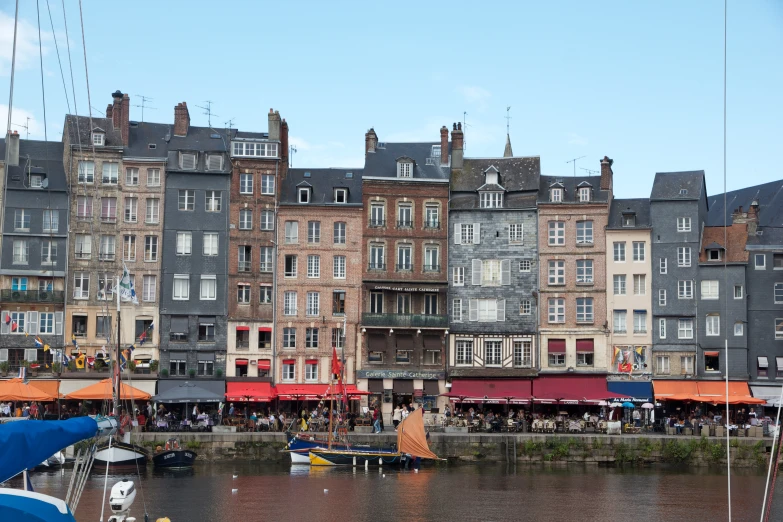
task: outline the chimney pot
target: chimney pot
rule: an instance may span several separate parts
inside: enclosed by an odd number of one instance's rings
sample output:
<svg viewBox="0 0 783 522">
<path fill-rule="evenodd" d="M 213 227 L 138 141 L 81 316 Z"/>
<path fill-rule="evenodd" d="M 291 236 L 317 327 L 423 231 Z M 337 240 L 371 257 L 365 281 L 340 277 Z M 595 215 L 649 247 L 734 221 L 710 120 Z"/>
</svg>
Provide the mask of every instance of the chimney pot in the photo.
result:
<svg viewBox="0 0 783 522">
<path fill-rule="evenodd" d="M 613 186 L 613 173 L 612 169 L 613 161 L 612 159 L 608 158 L 608 156 L 604 156 L 600 163 L 601 164 L 600 187 L 601 190 L 612 190 Z"/>
<path fill-rule="evenodd" d="M 452 149 L 451 158 L 451 165 L 452 169 L 460 169 L 463 167 L 464 147 L 464 136 L 460 124 L 456 123 L 453 126 L 453 130 L 451 136 Z"/>
<path fill-rule="evenodd" d="M 365 135 L 365 152 L 367 153 L 371 152 L 375 152 L 377 147 L 378 139 L 377 135 L 373 128 L 370 128 Z"/>
<path fill-rule="evenodd" d="M 182 102 L 175 106 L 174 131 L 174 136 L 186 136 L 189 129 L 190 121 L 189 112 L 187 108 L 186 102 Z"/>
</svg>

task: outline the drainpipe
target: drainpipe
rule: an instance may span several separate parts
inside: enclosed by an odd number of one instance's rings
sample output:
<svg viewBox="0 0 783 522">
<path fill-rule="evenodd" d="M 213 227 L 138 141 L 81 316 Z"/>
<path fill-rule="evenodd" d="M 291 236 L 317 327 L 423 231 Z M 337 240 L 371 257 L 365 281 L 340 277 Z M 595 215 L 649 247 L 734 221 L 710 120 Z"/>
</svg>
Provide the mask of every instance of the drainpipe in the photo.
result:
<svg viewBox="0 0 783 522">
<path fill-rule="evenodd" d="M 277 196 L 280 184 L 280 181 L 278 176 L 279 162 L 275 164 L 275 179 L 274 202 L 274 229 L 273 252 L 273 282 L 272 313 L 273 311 L 271 344 L 272 350 L 272 363 L 270 366 L 270 375 L 273 385 L 276 384 L 275 376 L 276 372 L 276 355 L 277 325 L 277 309 L 278 287 L 277 276 L 278 254 L 279 227 L 278 212 L 278 201 Z"/>
</svg>

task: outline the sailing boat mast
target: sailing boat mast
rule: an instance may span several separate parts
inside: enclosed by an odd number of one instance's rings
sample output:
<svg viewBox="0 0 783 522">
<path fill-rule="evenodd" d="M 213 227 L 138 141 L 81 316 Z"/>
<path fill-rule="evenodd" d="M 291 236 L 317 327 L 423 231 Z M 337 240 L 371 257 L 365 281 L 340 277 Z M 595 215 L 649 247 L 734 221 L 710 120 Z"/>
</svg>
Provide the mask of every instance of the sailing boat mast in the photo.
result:
<svg viewBox="0 0 783 522">
<path fill-rule="evenodd" d="M 121 371 L 120 360 L 121 347 L 120 334 L 121 325 L 120 306 L 121 302 L 120 287 L 121 278 L 117 278 L 115 289 L 116 296 L 117 328 L 117 340 L 116 359 L 115 361 L 116 367 L 113 372 L 115 375 L 112 381 L 114 387 L 113 392 L 114 408 L 113 408 L 115 417 L 119 419 L 120 413 L 120 391 L 121 387 L 120 380 Z"/>
</svg>

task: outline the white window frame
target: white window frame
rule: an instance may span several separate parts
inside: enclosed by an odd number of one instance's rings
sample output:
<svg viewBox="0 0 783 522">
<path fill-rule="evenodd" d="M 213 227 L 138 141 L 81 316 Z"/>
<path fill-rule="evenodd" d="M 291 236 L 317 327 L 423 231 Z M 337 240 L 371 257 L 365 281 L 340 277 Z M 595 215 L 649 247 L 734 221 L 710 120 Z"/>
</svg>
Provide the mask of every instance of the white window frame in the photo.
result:
<svg viewBox="0 0 783 522">
<path fill-rule="evenodd" d="M 218 213 L 222 211 L 222 191 L 216 190 L 206 190 L 205 193 L 205 212 L 214 212 Z"/>
<path fill-rule="evenodd" d="M 216 275 L 201 275 L 200 280 L 200 300 L 208 300 L 212 301 L 216 300 L 217 292 L 217 282 Z"/>
<path fill-rule="evenodd" d="M 260 214 L 260 230 L 269 231 L 274 230 L 275 226 L 275 218 L 273 210 L 262 210 Z"/>
<path fill-rule="evenodd" d="M 463 316 L 462 299 L 458 298 L 452 299 L 452 318 L 451 318 L 453 322 L 463 322 Z"/>
<path fill-rule="evenodd" d="M 139 167 L 126 167 L 125 186 L 139 186 Z"/>
<path fill-rule="evenodd" d="M 144 275 L 142 281 L 142 301 L 147 302 L 155 302 L 156 298 L 157 280 L 157 275 Z"/>
<path fill-rule="evenodd" d="M 659 374 L 668 375 L 671 373 L 670 368 L 670 359 L 669 355 L 656 355 L 656 373 Z"/>
<path fill-rule="evenodd" d="M 742 321 L 738 321 L 734 323 L 734 336 L 743 336 L 744 334 L 744 324 Z"/>
<path fill-rule="evenodd" d="M 576 319 L 577 323 L 594 323 L 594 299 L 591 297 L 578 297 L 576 300 Z"/>
<path fill-rule="evenodd" d="M 275 179 L 274 175 L 261 175 L 261 195 L 275 195 Z"/>
<path fill-rule="evenodd" d="M 662 318 L 661 317 L 658 321 L 658 333 L 659 339 L 666 339 L 667 333 L 666 319 Z"/>
<path fill-rule="evenodd" d="M 243 195 L 252 195 L 254 191 L 254 177 L 253 173 L 240 173 L 239 186 L 239 193 Z"/>
<path fill-rule="evenodd" d="M 298 244 L 298 221 L 285 221 L 284 226 L 284 240 L 286 244 Z"/>
<path fill-rule="evenodd" d="M 576 245 L 590 245 L 594 244 L 594 222 L 591 220 L 581 220 L 576 222 Z"/>
<path fill-rule="evenodd" d="M 195 207 L 195 190 L 190 190 L 184 189 L 178 191 L 178 211 L 194 211 Z"/>
<path fill-rule="evenodd" d="M 156 168 L 148 168 L 147 171 L 147 187 L 159 187 L 161 183 L 160 176 L 160 169 Z"/>
<path fill-rule="evenodd" d="M 307 257 L 307 278 L 320 278 L 320 255 L 309 254 Z"/>
<path fill-rule="evenodd" d="M 523 244 L 523 228 L 524 228 L 522 223 L 509 223 L 509 244 Z"/>
<path fill-rule="evenodd" d="M 565 246 L 565 221 L 553 221 L 548 221 L 548 246 Z"/>
<path fill-rule="evenodd" d="M 677 217 L 677 232 L 691 232 L 691 217 Z"/>
<path fill-rule="evenodd" d="M 297 316 L 297 291 L 284 291 L 284 299 L 283 316 Z"/>
<path fill-rule="evenodd" d="M 645 242 L 634 241 L 632 244 L 633 252 L 633 262 L 645 262 L 646 258 L 646 246 Z"/>
<path fill-rule="evenodd" d="M 553 324 L 560 324 L 565 323 L 565 299 L 560 297 L 548 298 L 548 323 Z"/>
<path fill-rule="evenodd" d="M 700 289 L 701 293 L 701 300 L 715 300 L 719 299 L 719 280 L 702 280 Z"/>
<path fill-rule="evenodd" d="M 158 224 L 160 221 L 160 198 L 147 198 L 145 204 L 145 224 Z"/>
<path fill-rule="evenodd" d="M 452 286 L 464 286 L 465 282 L 465 267 L 461 266 L 453 266 L 452 269 Z"/>
<path fill-rule="evenodd" d="M 646 295 L 646 274 L 633 274 L 633 295 L 642 296 Z"/>
<path fill-rule="evenodd" d="M 114 186 L 118 185 L 119 181 L 119 163 L 115 162 L 110 162 L 104 161 L 102 165 L 102 178 L 101 180 L 103 185 L 110 185 Z"/>
<path fill-rule="evenodd" d="M 307 292 L 306 299 L 306 316 L 311 317 L 316 317 L 320 315 L 320 292 Z"/>
<path fill-rule="evenodd" d="M 690 247 L 678 247 L 677 252 L 677 261 L 678 267 L 690 267 L 692 262 L 691 249 Z"/>
<path fill-rule="evenodd" d="M 503 208 L 503 193 L 495 191 L 496 192 L 480 192 L 480 208 L 485 209 L 499 208 Z"/>
<path fill-rule="evenodd" d="M 743 299 L 744 292 L 743 290 L 743 286 L 741 285 L 734 285 L 734 299 Z"/>
<path fill-rule="evenodd" d="M 774 304 L 783 304 L 783 282 L 776 282 L 773 286 L 773 300 Z"/>
<path fill-rule="evenodd" d="M 613 295 L 623 296 L 627 294 L 627 278 L 626 274 L 613 274 Z"/>
<path fill-rule="evenodd" d="M 646 323 L 647 317 L 647 311 L 639 311 L 633 310 L 633 333 L 637 335 L 647 333 L 647 327 Z"/>
<path fill-rule="evenodd" d="M 580 202 L 587 202 L 591 201 L 591 188 L 589 187 L 580 187 L 578 190 L 578 197 Z"/>
<path fill-rule="evenodd" d="M 613 310 L 613 333 L 618 334 L 627 334 L 627 310 Z"/>
<path fill-rule="evenodd" d="M 413 163 L 408 161 L 397 161 L 397 178 L 411 178 L 413 173 Z"/>
<path fill-rule="evenodd" d="M 335 188 L 334 191 L 334 204 L 348 204 L 348 190 L 345 188 Z"/>
<path fill-rule="evenodd" d="M 531 272 L 532 268 L 532 261 L 528 259 L 524 259 L 519 261 L 519 271 L 522 272 L 527 272 L 525 273 Z"/>
<path fill-rule="evenodd" d="M 668 269 L 668 265 L 667 258 L 660 258 L 659 263 L 659 273 L 662 274 L 667 274 Z"/>
<path fill-rule="evenodd" d="M 548 285 L 555 286 L 565 285 L 565 260 L 556 260 L 558 259 L 548 261 Z M 499 283 L 500 266 L 498 261 L 497 273 L 498 271 L 498 285 Z M 486 273 L 487 269 L 481 271 Z M 482 285 L 484 285 L 483 278 L 482 279 Z"/>
<path fill-rule="evenodd" d="M 239 230 L 252 230 L 253 224 L 252 225 L 253 217 L 253 213 L 252 209 L 246 208 L 242 208 L 239 212 L 239 221 L 238 226 Z"/>
<path fill-rule="evenodd" d="M 308 187 L 299 187 L 297 190 L 297 202 L 301 204 L 307 204 L 311 202 L 311 189 Z"/>
<path fill-rule="evenodd" d="M 658 300 L 659 307 L 660 306 L 666 306 L 667 302 L 667 293 L 666 289 L 659 289 Z"/>
<path fill-rule="evenodd" d="M 185 301 L 189 300 L 189 289 L 190 291 L 189 282 L 190 276 L 187 274 L 174 274 L 172 292 L 172 300 Z"/>
<path fill-rule="evenodd" d="M 626 262 L 626 242 L 613 242 L 613 261 L 617 263 L 622 263 Z"/>
<path fill-rule="evenodd" d="M 532 313 L 532 300 L 528 299 L 522 299 L 520 302 L 520 315 L 531 315 Z"/>
<path fill-rule="evenodd" d="M 576 284 L 594 284 L 594 264 L 592 259 L 577 259 L 576 264 Z"/>
<path fill-rule="evenodd" d="M 219 248 L 219 232 L 204 232 L 202 239 L 202 256 L 217 256 Z"/>
<path fill-rule="evenodd" d="M 492 367 L 500 367 L 502 364 L 502 341 L 496 340 L 484 340 L 485 366 Z"/>
<path fill-rule="evenodd" d="M 688 318 L 686 319 L 678 319 L 678 339 L 694 339 L 693 319 Z"/>
<path fill-rule="evenodd" d="M 705 336 L 720 336 L 720 316 L 717 314 L 708 314 L 705 319 Z"/>
<path fill-rule="evenodd" d="M 550 202 L 562 202 L 563 198 L 563 189 L 561 188 L 552 188 L 550 191 Z"/>
<path fill-rule="evenodd" d="M 693 280 L 678 280 L 678 299 L 693 299 Z"/>
<path fill-rule="evenodd" d="M 346 279 L 347 274 L 346 269 L 346 256 L 342 255 L 333 256 L 333 279 Z"/>
<path fill-rule="evenodd" d="M 189 231 L 177 231 L 176 234 L 176 255 L 181 256 L 187 256 L 192 254 L 192 233 Z"/>
<path fill-rule="evenodd" d="M 473 365 L 473 355 L 474 343 L 472 340 L 458 339 L 455 343 L 456 361 L 456 365 L 461 366 L 469 366 Z"/>
</svg>

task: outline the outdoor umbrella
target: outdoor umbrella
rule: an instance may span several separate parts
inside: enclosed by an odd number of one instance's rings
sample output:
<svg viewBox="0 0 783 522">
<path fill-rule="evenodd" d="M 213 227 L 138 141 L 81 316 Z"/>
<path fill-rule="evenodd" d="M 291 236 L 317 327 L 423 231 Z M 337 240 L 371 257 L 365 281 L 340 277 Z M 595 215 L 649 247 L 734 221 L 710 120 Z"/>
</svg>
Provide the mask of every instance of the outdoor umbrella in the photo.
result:
<svg viewBox="0 0 783 522">
<path fill-rule="evenodd" d="M 634 409 L 635 407 L 635 405 L 633 403 L 629 402 L 625 402 L 621 404 L 623 408 L 627 408 Z"/>
<path fill-rule="evenodd" d="M 603 401 L 599 401 L 598 406 L 608 406 L 609 404 L 609 402 L 602 400 Z"/>
<path fill-rule="evenodd" d="M 642 410 L 643 409 L 654 409 L 654 405 L 651 403 L 645 403 L 641 405 Z"/>
<path fill-rule="evenodd" d="M 621 407 L 622 405 L 622 403 L 618 402 L 614 402 L 610 404 L 609 405 L 610 408 L 614 408 Z"/>
<path fill-rule="evenodd" d="M 218 403 L 224 400 L 222 396 L 200 387 L 194 383 L 185 382 L 177 386 L 167 390 L 154 396 L 153 400 L 157 402 L 168 403 L 189 403 L 212 402 Z"/>
<path fill-rule="evenodd" d="M 6 381 L 0 382 L 0 401 L 52 401 L 56 398 L 35 387 L 25 383 L 19 378 L 15 378 Z"/>
<path fill-rule="evenodd" d="M 65 396 L 66 399 L 83 400 L 112 400 L 112 384 L 111 379 L 103 379 L 103 380 L 71 393 Z M 121 383 L 120 395 L 120 399 L 148 400 L 151 396 L 147 393 L 128 385 Z"/>
</svg>

